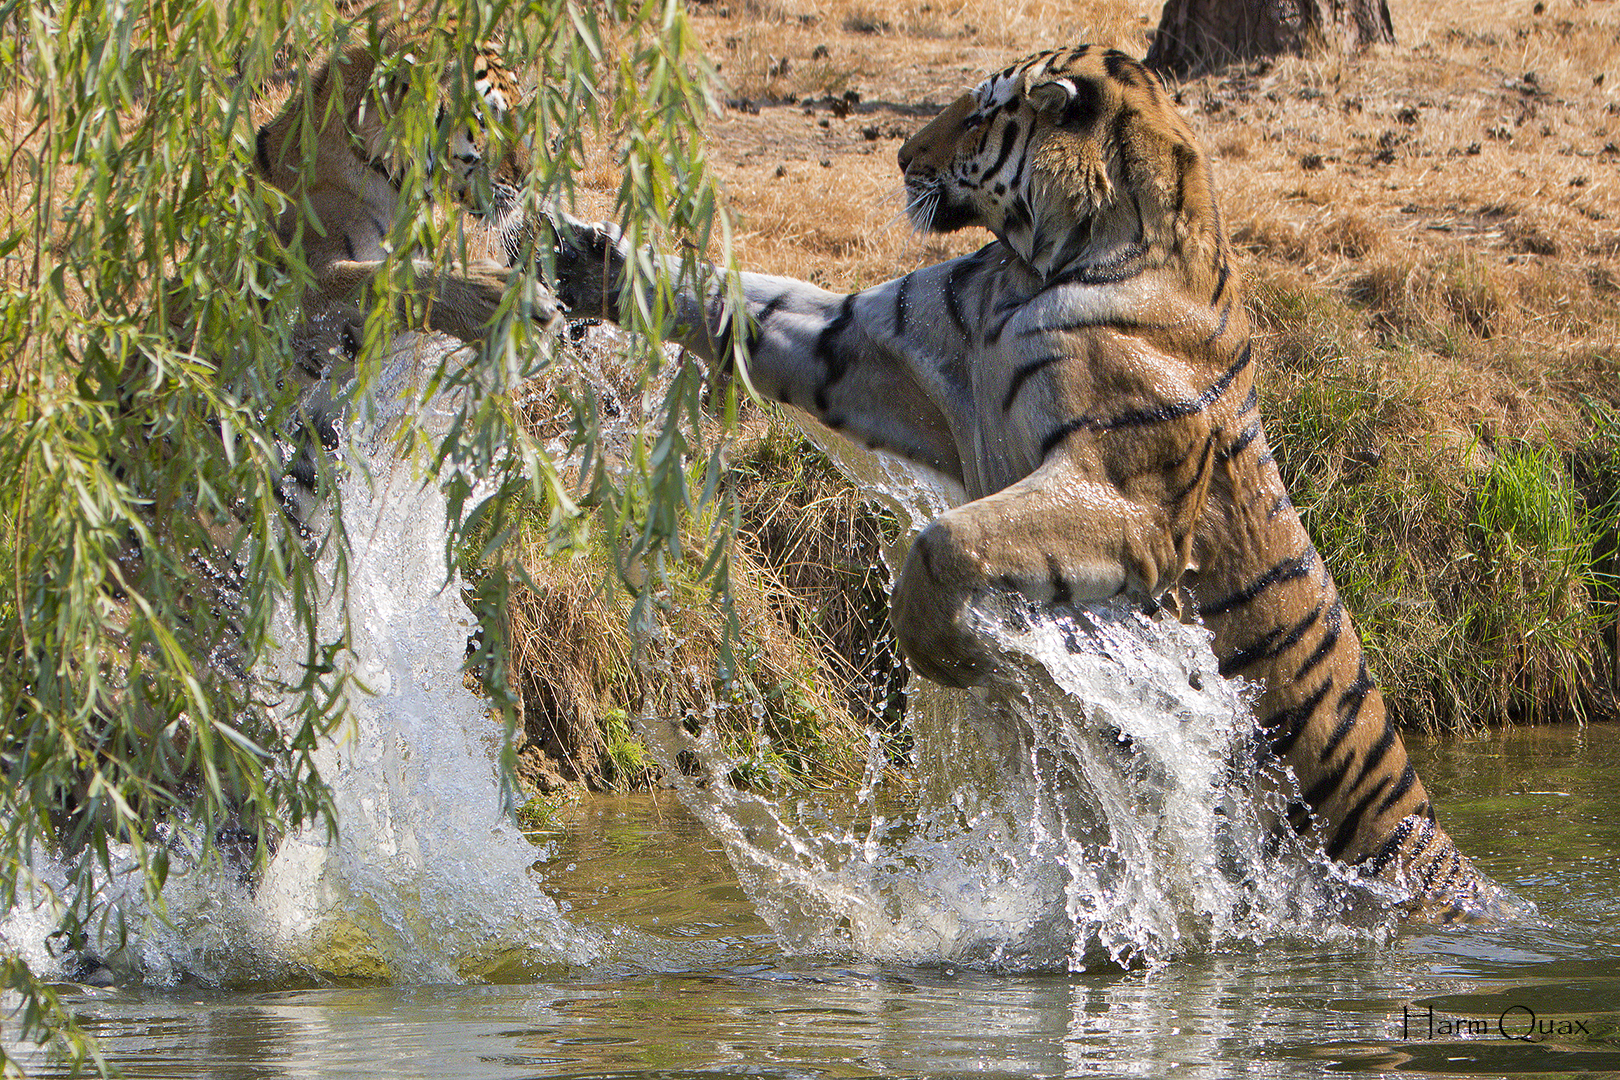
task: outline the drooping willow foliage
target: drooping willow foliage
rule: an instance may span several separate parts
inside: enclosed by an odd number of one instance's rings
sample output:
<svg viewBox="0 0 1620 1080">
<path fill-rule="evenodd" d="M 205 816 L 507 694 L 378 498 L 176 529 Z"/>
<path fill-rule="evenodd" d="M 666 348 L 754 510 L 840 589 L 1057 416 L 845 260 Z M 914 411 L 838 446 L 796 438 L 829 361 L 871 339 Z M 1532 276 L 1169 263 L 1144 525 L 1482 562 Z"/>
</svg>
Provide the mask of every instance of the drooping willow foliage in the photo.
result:
<svg viewBox="0 0 1620 1080">
<path fill-rule="evenodd" d="M 724 228 L 698 142 L 697 120 L 709 105 L 704 71 L 677 0 L 451 0 L 412 9 L 341 9 L 286 0 L 59 0 L 0 1 L 0 689 L 0 906 L 8 913 L 48 893 L 61 919 L 53 946 L 69 956 L 96 937 L 122 934 L 124 912 L 105 899 L 108 879 L 131 868 L 153 911 L 172 860 L 209 861 L 221 835 L 258 841 L 306 823 L 341 827 L 310 753 L 342 724 L 346 693 L 345 538 L 337 512 L 312 531 L 290 520 L 283 499 L 289 462 L 306 443 L 289 368 L 300 299 L 312 278 L 299 241 L 280 243 L 271 227 L 282 197 L 253 175 L 255 122 L 336 48 L 375 37 L 379 20 L 447 27 L 414 63 L 409 91 L 391 121 L 401 142 L 444 158 L 447 132 L 474 119 L 470 88 L 457 81 L 477 40 L 493 39 L 533 93 L 497 138 L 529 139 L 535 160 L 525 207 L 567 195 L 590 147 L 608 147 L 624 176 L 618 216 L 638 244 L 688 236 L 700 251 Z M 517 289 L 472 363 L 444 368 L 440 384 L 466 386 L 454 424 L 436 445 L 412 445 L 451 497 L 445 552 L 495 560 L 523 505 L 550 507 L 552 528 L 567 529 L 583 491 L 636 559 L 680 558 L 677 513 L 715 499 L 717 458 L 700 453 L 702 373 L 682 369 L 670 384 L 666 410 L 626 461 L 587 455 L 583 478 L 568 481 L 519 423 L 510 391 L 560 358 L 526 320 Z M 415 258 L 447 263 L 465 257 L 474 223 L 446 201 L 422 154 L 406 183 L 357 365 L 357 395 L 403 325 L 392 297 L 407 286 Z M 82 1060 L 88 1051 L 22 956 L 3 959 L 12 1004 L 5 1039 L 52 1040 Z M 643 378 L 659 364 L 664 301 L 627 305 L 641 333 Z M 484 633 L 486 683 L 501 697 L 500 633 Z M 299 660 L 273 678 L 264 657 L 291 642 Z M 575 443 L 591 446 L 595 412 L 579 399 Z M 727 561 L 719 544 L 705 562 L 723 586 Z M 435 87 L 451 71 L 446 124 Z M 498 607 L 501 588 L 484 583 L 483 603 Z"/>
</svg>

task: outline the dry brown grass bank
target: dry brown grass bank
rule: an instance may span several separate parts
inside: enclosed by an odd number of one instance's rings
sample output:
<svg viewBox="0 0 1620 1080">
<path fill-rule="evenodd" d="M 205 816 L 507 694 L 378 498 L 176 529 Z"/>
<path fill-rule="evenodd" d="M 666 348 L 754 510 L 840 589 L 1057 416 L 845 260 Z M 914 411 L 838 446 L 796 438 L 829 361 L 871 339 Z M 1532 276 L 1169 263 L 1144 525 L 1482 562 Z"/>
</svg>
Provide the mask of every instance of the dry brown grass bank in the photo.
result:
<svg viewBox="0 0 1620 1080">
<path fill-rule="evenodd" d="M 659 716 L 713 726 L 740 766 L 739 782 L 807 784 L 856 783 L 862 773 L 869 726 L 895 733 L 904 674 L 887 631 L 886 575 L 879 557 L 889 522 L 868 508 L 823 456 L 805 445 L 789 422 L 754 412 L 734 439 L 731 481 L 743 528 L 732 552 L 731 599 L 741 628 L 733 680 L 716 679 L 725 618 L 690 566 L 672 567 L 668 594 L 660 597 L 660 632 L 637 657 L 628 630 L 629 599 L 623 589 L 608 587 L 616 578 L 604 537 L 584 535 L 574 548 L 550 555 L 538 547 L 508 553 L 525 566 L 537 588 L 516 587 L 508 605 L 507 634 L 519 705 L 519 776 L 543 793 L 577 781 L 594 788 L 636 786 L 656 778 L 657 768 L 633 733 L 632 718 Z"/>
<path fill-rule="evenodd" d="M 1612 715 L 1616 684 L 1615 531 L 1620 449 L 1620 5 L 1611 0 L 1497 4 L 1391 2 L 1399 44 L 1359 57 L 1288 58 L 1209 75 L 1177 86 L 1179 101 L 1215 158 L 1225 217 L 1245 260 L 1262 356 L 1267 420 L 1297 501 L 1351 603 L 1397 714 L 1405 723 L 1454 727 Z M 1158 4 L 863 0 L 707 0 L 694 6 L 697 25 L 727 84 L 728 107 L 710 124 L 710 157 L 725 181 L 741 265 L 849 290 L 980 245 L 984 234 L 919 239 L 903 225 L 895 150 L 909 133 L 981 75 L 1038 49 L 1085 40 L 1145 53 Z M 607 164 L 593 176 L 604 199 L 618 182 Z"/>
</svg>

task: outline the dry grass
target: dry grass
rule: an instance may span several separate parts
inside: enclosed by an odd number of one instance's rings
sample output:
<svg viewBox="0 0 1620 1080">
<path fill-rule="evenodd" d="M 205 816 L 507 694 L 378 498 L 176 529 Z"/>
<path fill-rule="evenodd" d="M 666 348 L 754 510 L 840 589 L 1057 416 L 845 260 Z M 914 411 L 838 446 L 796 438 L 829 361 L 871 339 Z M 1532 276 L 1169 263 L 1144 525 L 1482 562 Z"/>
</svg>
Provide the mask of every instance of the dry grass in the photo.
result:
<svg viewBox="0 0 1620 1080">
<path fill-rule="evenodd" d="M 878 557 L 882 524 L 818 454 L 806 454 L 786 421 L 754 413 L 735 438 L 733 486 L 746 533 L 733 550 L 731 601 L 743 635 L 734 643 L 736 668 L 732 681 L 717 679 L 725 619 L 691 566 L 675 566 L 661 601 L 658 634 L 637 653 L 629 631 L 629 597 L 618 587 L 606 536 L 583 533 L 574 546 L 550 554 L 539 545 L 506 553 L 524 566 L 538 588 L 515 587 L 507 604 L 507 637 L 519 711 L 519 778 L 542 792 L 580 781 L 593 788 L 635 786 L 655 778 L 658 769 L 632 732 L 631 719 L 657 717 L 713 727 L 739 764 L 738 783 L 854 783 L 862 772 L 868 725 L 893 725 L 901 669 L 885 631 L 886 594 Z"/>
<path fill-rule="evenodd" d="M 1408 723 L 1450 726 L 1603 714 L 1613 707 L 1615 684 L 1614 528 L 1615 468 L 1592 470 L 1581 462 L 1613 459 L 1615 433 L 1593 419 L 1620 403 L 1620 7 L 1612 1 L 1552 0 L 1541 9 L 1393 0 L 1398 45 L 1358 57 L 1287 58 L 1205 76 L 1173 88 L 1214 159 L 1228 227 L 1246 258 L 1272 434 L 1301 506 L 1359 619 L 1398 716 Z M 984 243 L 984 234 L 920 239 L 899 220 L 898 145 L 957 93 L 989 72 L 1038 49 L 1085 40 L 1145 52 L 1158 4 L 1038 3 L 937 5 L 906 0 L 713 0 L 694 6 L 696 24 L 727 83 L 728 107 L 710 123 L 710 152 L 735 218 L 738 263 L 843 289 L 861 288 Z M 1510 522 L 1484 520 L 1483 501 L 1524 461 L 1525 447 L 1543 447 L 1563 469 L 1553 486 L 1593 509 L 1583 582 L 1539 585 Z M 1583 669 L 1579 690 L 1550 671 Z M 601 196 L 617 181 L 604 169 Z"/>
<path fill-rule="evenodd" d="M 1613 2 L 1552 2 L 1543 14 L 1482 12 L 1465 3 L 1419 4 L 1399 0 L 1391 6 L 1401 44 L 1357 58 L 1291 58 L 1200 78 L 1177 87 L 1179 101 L 1215 157 L 1226 219 L 1239 245 L 1263 316 L 1270 296 L 1307 292 L 1347 304 L 1356 337 L 1373 345 L 1413 347 L 1424 365 L 1455 364 L 1456 381 L 1435 383 L 1431 411 L 1510 439 L 1552 430 L 1569 449 L 1571 395 L 1616 396 L 1615 309 L 1620 290 L 1620 17 Z M 896 0 L 710 0 L 694 7 L 695 23 L 720 69 L 730 105 L 710 123 L 710 158 L 725 182 L 740 265 L 840 288 L 860 288 L 983 243 L 983 234 L 920 239 L 904 226 L 894 153 L 905 136 L 981 75 L 1039 48 L 1087 39 L 1142 54 L 1159 13 L 1155 4 L 933 4 Z M 604 206 L 618 180 L 606 158 L 587 178 L 587 200 Z"/>
</svg>

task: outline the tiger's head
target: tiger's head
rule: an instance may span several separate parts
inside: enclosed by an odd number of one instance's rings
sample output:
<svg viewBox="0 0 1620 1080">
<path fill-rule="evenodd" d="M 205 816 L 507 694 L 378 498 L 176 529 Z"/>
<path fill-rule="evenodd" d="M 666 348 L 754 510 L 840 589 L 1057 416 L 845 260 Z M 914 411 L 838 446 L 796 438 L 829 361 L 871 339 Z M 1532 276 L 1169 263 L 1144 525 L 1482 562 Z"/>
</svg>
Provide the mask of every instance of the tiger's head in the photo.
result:
<svg viewBox="0 0 1620 1080">
<path fill-rule="evenodd" d="M 335 55 L 313 78 L 309 98 L 295 93 L 281 114 L 258 130 L 257 163 L 262 176 L 287 192 L 302 183 L 318 186 L 348 179 L 349 188 L 370 188 L 381 178 L 397 193 L 405 182 L 412 162 L 421 161 L 428 182 L 444 181 L 455 198 L 478 215 L 503 212 L 515 204 L 530 167 L 526 146 L 510 137 L 509 113 L 521 100 L 519 89 L 491 44 L 479 43 L 471 58 L 470 80 L 456 57 L 447 64 L 440 85 L 434 133 L 420 145 L 400 145 L 393 118 L 403 102 L 420 56 L 425 57 L 435 35 L 450 36 L 445 26 L 411 33 L 396 27 L 381 31 L 378 41 L 353 46 Z M 305 168 L 304 135 L 306 115 L 316 130 L 315 168 Z M 470 111 L 452 109 L 448 103 L 471 87 Z"/>
<path fill-rule="evenodd" d="M 912 222 L 923 231 L 949 232 L 977 224 L 989 229 L 1043 277 L 1086 266 L 1106 267 L 1139 260 L 1162 266 L 1180 257 L 1197 277 L 1216 261 L 1223 243 L 1208 162 L 1196 138 L 1156 76 L 1124 53 L 1091 46 L 1042 52 L 993 75 L 955 101 L 904 144 L 899 154 Z"/>
</svg>

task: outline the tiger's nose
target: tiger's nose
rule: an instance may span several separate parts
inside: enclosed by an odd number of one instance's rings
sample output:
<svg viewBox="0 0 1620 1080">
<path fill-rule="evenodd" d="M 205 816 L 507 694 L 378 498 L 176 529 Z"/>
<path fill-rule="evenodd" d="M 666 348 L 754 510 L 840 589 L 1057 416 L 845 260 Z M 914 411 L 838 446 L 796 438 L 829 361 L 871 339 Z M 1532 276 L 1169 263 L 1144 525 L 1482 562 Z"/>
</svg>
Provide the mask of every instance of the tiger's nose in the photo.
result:
<svg viewBox="0 0 1620 1080">
<path fill-rule="evenodd" d="M 926 146 L 920 143 L 918 137 L 914 136 L 904 143 L 898 153 L 898 163 L 900 170 L 904 173 L 919 154 L 926 150 Z"/>
</svg>

